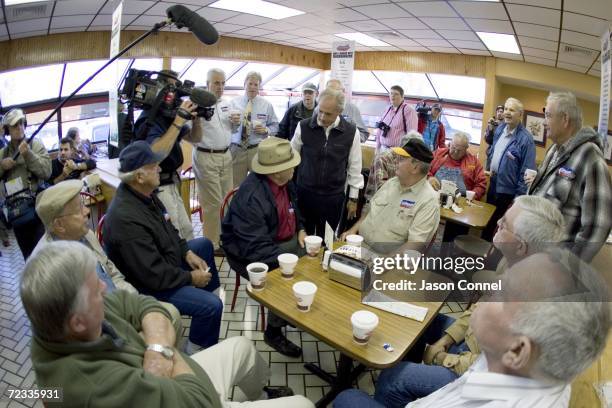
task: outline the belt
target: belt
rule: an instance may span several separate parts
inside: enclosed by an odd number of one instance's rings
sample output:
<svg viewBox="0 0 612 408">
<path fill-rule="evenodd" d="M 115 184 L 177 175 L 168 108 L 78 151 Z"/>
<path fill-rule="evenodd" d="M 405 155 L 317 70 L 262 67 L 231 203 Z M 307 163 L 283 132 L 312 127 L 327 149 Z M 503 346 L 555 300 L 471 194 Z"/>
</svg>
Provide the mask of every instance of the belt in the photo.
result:
<svg viewBox="0 0 612 408">
<path fill-rule="evenodd" d="M 228 151 L 229 149 L 229 147 L 227 147 L 223 149 L 214 149 L 199 147 L 199 146 L 195 148 L 199 151 L 209 153 L 224 153 Z"/>
<path fill-rule="evenodd" d="M 251 144 L 246 147 L 247 150 L 251 149 L 259 147 L 258 146 L 258 144 Z M 242 147 L 242 145 L 238 143 L 232 143 L 232 145 L 236 145 L 237 146 Z"/>
</svg>

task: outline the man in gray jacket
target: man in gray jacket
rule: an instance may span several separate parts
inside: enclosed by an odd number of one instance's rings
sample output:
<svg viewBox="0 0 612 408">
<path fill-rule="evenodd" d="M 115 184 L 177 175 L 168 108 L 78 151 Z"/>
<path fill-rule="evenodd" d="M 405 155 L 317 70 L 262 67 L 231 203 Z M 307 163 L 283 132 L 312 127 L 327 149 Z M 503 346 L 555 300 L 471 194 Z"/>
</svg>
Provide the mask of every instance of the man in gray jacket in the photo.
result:
<svg viewBox="0 0 612 408">
<path fill-rule="evenodd" d="M 581 256 L 584 260 L 589 261 L 594 257 L 606 241 L 611 229 L 612 221 L 609 212 L 612 207 L 612 186 L 609 171 L 604 158 L 601 138 L 593 129 L 586 127 L 582 128 L 582 113 L 574 95 L 568 92 L 550 93 L 545 110 L 545 124 L 549 136 L 554 143 L 549 149 L 535 177 L 525 176 L 525 182 L 530 185 L 529 194 L 545 197 L 556 204 L 565 218 L 568 241 L 574 243 L 573 251 Z"/>
</svg>

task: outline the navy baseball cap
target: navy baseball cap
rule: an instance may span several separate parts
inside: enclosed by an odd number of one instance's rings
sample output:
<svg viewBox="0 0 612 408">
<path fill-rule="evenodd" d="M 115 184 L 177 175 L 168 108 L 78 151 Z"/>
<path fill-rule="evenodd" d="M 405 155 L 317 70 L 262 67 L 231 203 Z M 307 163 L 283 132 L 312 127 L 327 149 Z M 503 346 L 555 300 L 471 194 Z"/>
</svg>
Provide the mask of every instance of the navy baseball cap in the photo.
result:
<svg viewBox="0 0 612 408">
<path fill-rule="evenodd" d="M 144 141 L 135 141 L 122 150 L 119 156 L 120 165 L 119 170 L 123 173 L 130 172 L 149 164 L 161 162 L 164 158 L 164 155 L 159 153 L 154 153 L 148 143 Z"/>
</svg>

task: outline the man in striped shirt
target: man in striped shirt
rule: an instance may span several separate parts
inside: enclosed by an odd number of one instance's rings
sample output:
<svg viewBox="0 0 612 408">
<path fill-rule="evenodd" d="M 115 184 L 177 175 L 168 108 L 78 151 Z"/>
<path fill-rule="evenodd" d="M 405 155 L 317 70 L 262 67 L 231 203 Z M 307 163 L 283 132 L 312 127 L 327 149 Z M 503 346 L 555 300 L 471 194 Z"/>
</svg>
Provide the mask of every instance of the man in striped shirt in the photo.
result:
<svg viewBox="0 0 612 408">
<path fill-rule="evenodd" d="M 404 101 L 404 91 L 398 84 L 391 87 L 389 95 L 390 103 L 377 125 L 378 129 L 376 135 L 376 140 L 377 152 L 400 146 L 400 141 L 403 135 L 407 134 L 411 130 L 416 130 L 418 126 L 418 118 L 415 110 Z"/>
</svg>

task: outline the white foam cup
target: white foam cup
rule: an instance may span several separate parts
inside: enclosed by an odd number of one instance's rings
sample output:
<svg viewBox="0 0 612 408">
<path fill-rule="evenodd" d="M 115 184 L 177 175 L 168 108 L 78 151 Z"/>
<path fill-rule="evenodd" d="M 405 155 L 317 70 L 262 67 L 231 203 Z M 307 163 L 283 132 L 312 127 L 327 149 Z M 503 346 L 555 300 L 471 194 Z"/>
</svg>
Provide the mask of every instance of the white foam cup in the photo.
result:
<svg viewBox="0 0 612 408">
<path fill-rule="evenodd" d="M 322 242 L 322 238 L 318 236 L 309 236 L 305 237 L 305 242 L 306 250 L 309 256 L 313 256 L 313 257 L 317 255 L 321 247 Z"/>
<path fill-rule="evenodd" d="M 265 287 L 266 279 L 268 270 L 268 266 L 264 263 L 259 262 L 255 262 L 247 265 L 247 270 L 249 277 L 250 284 L 253 291 L 262 291 Z"/>
<path fill-rule="evenodd" d="M 351 317 L 351 320 L 353 332 L 353 341 L 360 345 L 366 345 L 368 342 L 374 330 L 377 326 L 379 322 L 378 316 L 374 313 L 366 310 L 360 310 L 353 313 Z"/>
<path fill-rule="evenodd" d="M 537 175 L 537 171 L 532 169 L 526 169 L 525 172 L 525 176 L 530 177 L 535 177 Z"/>
<path fill-rule="evenodd" d="M 284 279 L 292 279 L 294 275 L 294 270 L 298 261 L 298 256 L 290 253 L 283 253 L 277 257 L 281 271 L 281 274 Z"/>
<path fill-rule="evenodd" d="M 360 247 L 364 239 L 362 236 L 355 234 L 351 234 L 346 236 L 346 240 L 347 244 L 357 247 Z"/>
<path fill-rule="evenodd" d="M 466 193 L 466 197 L 468 201 L 468 202 L 472 202 L 475 196 L 475 191 L 469 190 L 467 190 Z"/>
<path fill-rule="evenodd" d="M 315 294 L 317 290 L 317 286 L 313 283 L 308 281 L 301 281 L 293 284 L 293 292 L 297 302 L 297 308 L 302 312 L 308 312 L 310 309 L 314 299 Z"/>
</svg>

